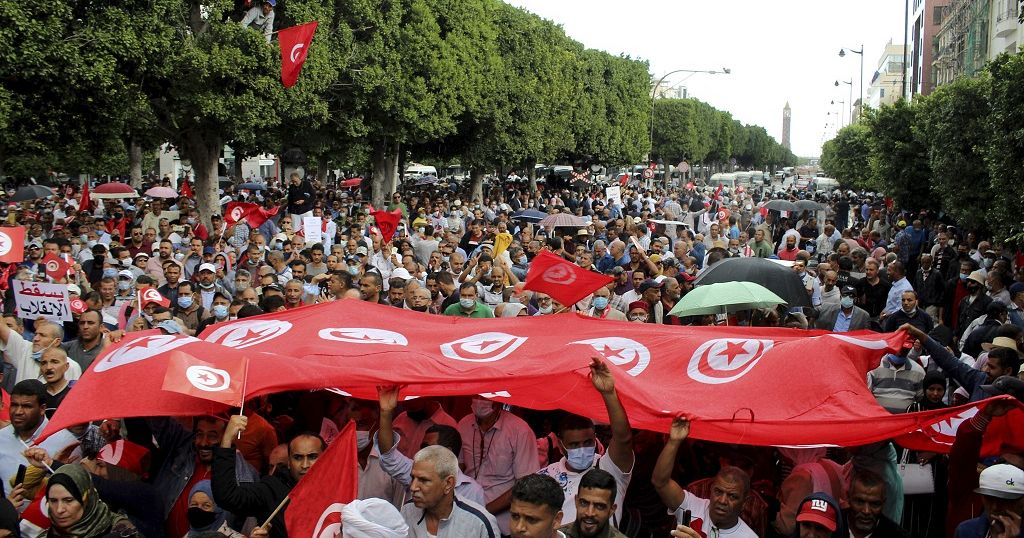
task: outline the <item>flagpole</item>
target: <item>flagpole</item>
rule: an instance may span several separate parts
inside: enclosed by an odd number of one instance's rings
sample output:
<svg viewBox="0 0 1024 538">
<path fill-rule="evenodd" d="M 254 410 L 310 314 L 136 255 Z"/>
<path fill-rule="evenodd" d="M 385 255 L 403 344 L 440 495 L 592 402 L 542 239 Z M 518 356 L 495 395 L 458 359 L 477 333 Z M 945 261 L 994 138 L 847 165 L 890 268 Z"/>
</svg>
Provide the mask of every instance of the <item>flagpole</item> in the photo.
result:
<svg viewBox="0 0 1024 538">
<path fill-rule="evenodd" d="M 244 416 L 244 403 L 246 398 L 247 376 L 248 378 L 249 361 L 247 357 L 245 360 L 245 366 L 243 374 L 242 387 L 240 399 L 239 412 L 239 416 Z M 241 433 L 241 429 L 238 433 L 237 438 L 239 440 L 241 439 L 242 431 Z"/>
<path fill-rule="evenodd" d="M 271 521 L 284 507 L 290 500 L 290 496 L 286 496 L 269 516 L 263 523 L 260 527 L 266 529 L 270 525 Z"/>
</svg>

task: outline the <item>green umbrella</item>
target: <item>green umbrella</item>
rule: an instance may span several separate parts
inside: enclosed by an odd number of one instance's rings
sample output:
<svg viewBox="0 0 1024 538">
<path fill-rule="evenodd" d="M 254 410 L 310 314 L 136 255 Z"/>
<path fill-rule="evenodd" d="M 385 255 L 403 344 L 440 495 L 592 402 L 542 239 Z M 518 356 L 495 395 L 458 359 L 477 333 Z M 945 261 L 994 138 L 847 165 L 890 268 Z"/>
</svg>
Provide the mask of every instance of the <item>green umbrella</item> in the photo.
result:
<svg viewBox="0 0 1024 538">
<path fill-rule="evenodd" d="M 724 282 L 698 286 L 684 296 L 670 311 L 669 315 L 686 316 L 720 314 L 775 306 L 786 302 L 770 290 L 756 283 L 741 281 L 735 282 Z"/>
</svg>

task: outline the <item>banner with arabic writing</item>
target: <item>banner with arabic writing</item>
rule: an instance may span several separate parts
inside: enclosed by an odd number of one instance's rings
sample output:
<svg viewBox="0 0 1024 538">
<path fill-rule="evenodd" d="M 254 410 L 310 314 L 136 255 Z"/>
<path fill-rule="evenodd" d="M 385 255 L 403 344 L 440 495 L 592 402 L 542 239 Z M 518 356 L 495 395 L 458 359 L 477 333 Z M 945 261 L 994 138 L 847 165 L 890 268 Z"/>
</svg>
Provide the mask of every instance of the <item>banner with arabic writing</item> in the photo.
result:
<svg viewBox="0 0 1024 538">
<path fill-rule="evenodd" d="M 72 320 L 67 285 L 22 281 L 16 279 L 13 283 L 18 317 L 34 320 L 41 317 L 51 321 L 63 322 Z"/>
</svg>

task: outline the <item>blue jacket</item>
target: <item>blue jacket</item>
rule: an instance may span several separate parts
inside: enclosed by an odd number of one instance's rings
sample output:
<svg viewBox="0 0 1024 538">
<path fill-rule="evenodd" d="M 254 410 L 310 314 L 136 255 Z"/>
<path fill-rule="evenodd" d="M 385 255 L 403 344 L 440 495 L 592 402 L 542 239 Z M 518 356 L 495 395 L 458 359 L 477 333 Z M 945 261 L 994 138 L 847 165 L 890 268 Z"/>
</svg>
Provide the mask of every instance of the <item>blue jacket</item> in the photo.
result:
<svg viewBox="0 0 1024 538">
<path fill-rule="evenodd" d="M 929 337 L 923 342 L 923 346 L 930 355 L 931 359 L 949 376 L 963 387 L 970 395 L 970 402 L 981 400 L 987 397 L 982 391 L 978 390 L 980 386 L 987 383 L 988 377 L 986 373 L 971 367 L 957 359 L 944 347 L 933 339 Z"/>
<path fill-rule="evenodd" d="M 988 535 L 989 525 L 988 517 L 985 513 L 980 516 L 963 522 L 955 529 L 954 538 L 984 538 Z M 1024 530 L 1023 528 L 1019 536 L 1024 538 Z"/>
</svg>

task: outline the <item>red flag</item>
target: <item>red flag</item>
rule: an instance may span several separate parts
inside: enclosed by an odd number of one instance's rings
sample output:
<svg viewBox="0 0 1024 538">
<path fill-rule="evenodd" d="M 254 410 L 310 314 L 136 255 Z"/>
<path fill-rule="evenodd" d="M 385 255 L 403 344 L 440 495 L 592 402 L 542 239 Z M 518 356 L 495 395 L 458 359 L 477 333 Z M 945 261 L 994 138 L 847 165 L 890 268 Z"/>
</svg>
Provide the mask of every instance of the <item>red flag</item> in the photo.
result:
<svg viewBox="0 0 1024 538">
<path fill-rule="evenodd" d="M 187 179 L 182 179 L 182 183 L 180 189 L 180 193 L 182 197 L 189 198 L 194 198 L 194 194 L 190 184 Z"/>
<path fill-rule="evenodd" d="M 358 461 L 355 422 L 349 421 L 328 448 L 289 494 L 291 500 L 285 512 L 285 525 L 290 536 L 334 536 L 340 533 L 341 526 L 341 511 L 344 505 L 356 499 L 358 495 Z"/>
<path fill-rule="evenodd" d="M 89 192 L 89 184 L 88 180 L 83 182 L 82 193 L 81 199 L 79 203 L 79 211 L 86 212 L 91 210 L 92 208 L 91 200 Z"/>
<path fill-rule="evenodd" d="M 302 66 L 307 57 L 309 48 L 317 26 L 317 20 L 281 30 L 278 34 L 282 63 L 281 77 L 284 87 L 288 88 L 295 85 L 299 76 Z"/>
<path fill-rule="evenodd" d="M 52 253 L 48 253 L 42 258 L 47 276 L 56 281 L 57 281 L 66 277 L 71 266 L 62 258 Z"/>
<path fill-rule="evenodd" d="M 246 220 L 250 227 L 254 228 L 258 228 L 266 221 L 277 214 L 281 206 L 276 206 L 269 210 L 268 210 L 261 206 L 257 206 L 255 210 L 250 212 L 247 216 Z"/>
<path fill-rule="evenodd" d="M 159 293 L 158 289 L 152 288 L 147 288 L 138 291 L 138 301 L 141 309 L 143 309 L 149 304 L 153 303 L 166 308 L 170 306 L 170 300 Z"/>
<path fill-rule="evenodd" d="M 393 211 L 375 210 L 371 212 L 377 226 L 380 230 L 382 236 L 385 243 L 390 242 L 394 234 L 401 219 L 402 215 L 400 208 Z"/>
<path fill-rule="evenodd" d="M 231 226 L 246 219 L 251 212 L 257 207 L 258 204 L 246 202 L 229 202 L 226 207 L 223 216 L 226 226 Z"/>
<path fill-rule="evenodd" d="M 722 199 L 721 198 L 721 194 L 723 190 L 723 185 L 720 183 L 716 189 L 714 193 L 713 199 L 718 200 Z"/>
<path fill-rule="evenodd" d="M 112 235 L 115 230 L 119 232 L 119 236 L 123 242 L 125 239 L 126 228 L 128 221 L 127 216 L 119 220 L 108 219 L 105 224 L 105 229 L 107 233 Z"/>
<path fill-rule="evenodd" d="M 569 307 L 592 293 L 597 289 L 613 281 L 612 277 L 584 269 L 558 256 L 546 251 L 542 251 L 531 262 L 524 288 L 548 294 L 563 305 Z"/>
<path fill-rule="evenodd" d="M 176 392 L 229 405 L 240 405 L 244 398 L 244 388 L 247 365 L 247 358 L 242 357 L 233 361 L 229 370 L 220 368 L 183 352 L 175 350 L 171 351 L 166 372 L 162 386 L 163 390 Z"/>
<path fill-rule="evenodd" d="M 24 254 L 25 228 L 20 226 L 13 227 L 4 227 L 0 228 L 0 262 L 13 264 L 22 262 L 25 258 Z"/>
</svg>

